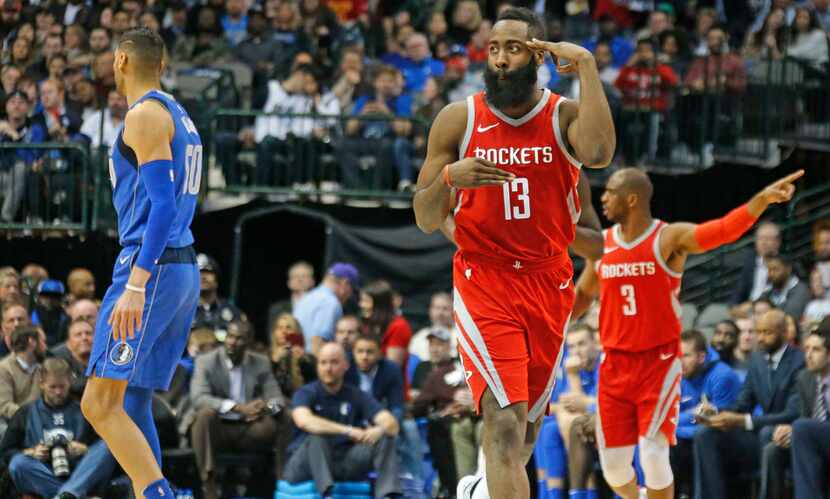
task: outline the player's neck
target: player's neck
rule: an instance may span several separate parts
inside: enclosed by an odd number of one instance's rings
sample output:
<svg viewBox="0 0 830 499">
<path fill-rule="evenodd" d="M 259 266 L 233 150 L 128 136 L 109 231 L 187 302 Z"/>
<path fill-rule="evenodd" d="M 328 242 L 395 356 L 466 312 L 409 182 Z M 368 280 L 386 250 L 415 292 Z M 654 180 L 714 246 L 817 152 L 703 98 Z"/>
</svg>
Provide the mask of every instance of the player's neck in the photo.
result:
<svg viewBox="0 0 830 499">
<path fill-rule="evenodd" d="M 652 225 L 653 221 L 652 217 L 649 214 L 644 216 L 635 216 L 629 217 L 620 224 L 620 231 L 622 238 L 625 243 L 629 243 L 635 240 L 643 234 Z"/>
<path fill-rule="evenodd" d="M 128 85 L 125 83 L 125 95 L 127 99 L 128 106 L 131 107 L 142 97 L 150 91 L 155 90 L 161 90 L 160 82 L 142 81 L 137 80 Z"/>
<path fill-rule="evenodd" d="M 521 118 L 529 113 L 537 104 L 544 94 L 544 90 L 536 88 L 531 98 L 524 103 L 519 105 L 501 108 L 498 108 L 499 111 L 510 118 L 517 119 Z"/>
</svg>

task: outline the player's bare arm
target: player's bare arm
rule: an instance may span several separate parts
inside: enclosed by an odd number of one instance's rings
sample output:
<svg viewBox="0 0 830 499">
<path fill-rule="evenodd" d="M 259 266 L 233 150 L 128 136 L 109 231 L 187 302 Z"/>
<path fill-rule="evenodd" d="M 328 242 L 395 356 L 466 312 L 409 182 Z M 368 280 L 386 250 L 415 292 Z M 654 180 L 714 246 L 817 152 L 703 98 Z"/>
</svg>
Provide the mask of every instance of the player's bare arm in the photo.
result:
<svg viewBox="0 0 830 499">
<path fill-rule="evenodd" d="M 681 271 L 687 255 L 703 253 L 723 245 L 734 242 L 753 226 L 755 222 L 771 204 L 785 203 L 791 199 L 795 191 L 794 182 L 804 175 L 804 170 L 800 170 L 782 178 L 766 187 L 751 198 L 749 202 L 737 208 L 722 218 L 700 224 L 686 223 L 675 223 L 668 225 L 661 235 L 661 253 L 673 270 Z"/>
<path fill-rule="evenodd" d="M 577 192 L 579 197 L 582 210 L 580 217 L 575 229 L 575 238 L 570 247 L 573 252 L 583 258 L 591 260 L 596 260 L 601 257 L 603 249 L 603 242 L 599 218 L 593 206 L 590 184 L 584 172 L 580 172 L 580 177 L 577 186 Z"/>
<path fill-rule="evenodd" d="M 153 101 L 145 101 L 128 112 L 125 118 L 123 141 L 135 152 L 137 163 L 141 165 L 156 160 L 172 160 L 170 144 L 175 128 L 169 113 L 160 104 Z M 133 289 L 125 289 L 115 306 L 108 322 L 111 326 L 114 339 L 124 341 L 128 338 L 133 338 L 136 331 L 142 328 L 142 317 L 145 301 L 145 294 L 134 289 L 144 289 L 151 274 L 150 270 L 134 265 L 128 280 L 128 286 Z"/>
<path fill-rule="evenodd" d="M 450 212 L 451 187 L 460 188 L 473 188 L 491 185 L 499 185 L 514 178 L 512 174 L 498 168 L 491 162 L 477 158 L 465 158 L 458 161 L 458 148 L 466 127 L 467 115 L 466 102 L 454 102 L 445 107 L 434 120 L 429 134 L 426 158 L 418 178 L 416 191 L 413 202 L 417 225 L 423 232 L 430 233 L 441 228 Z"/>
<path fill-rule="evenodd" d="M 573 101 L 564 101 L 560 108 L 559 125 L 564 137 L 578 160 L 585 166 L 592 168 L 605 168 L 612 161 L 616 145 L 615 129 L 609 105 L 603 90 L 595 60 L 590 51 L 578 45 L 566 42 L 553 43 L 534 39 L 526 44 L 532 49 L 548 51 L 557 65 L 557 71 L 561 73 L 577 72 L 580 83 L 580 99 L 578 103 Z M 567 64 L 560 64 L 562 59 L 567 60 Z"/>
<path fill-rule="evenodd" d="M 577 320 L 585 313 L 599 294 L 599 281 L 596 272 L 596 262 L 590 259 L 586 259 L 585 266 L 576 283 L 575 290 L 575 300 L 571 315 L 572 320 Z"/>
</svg>

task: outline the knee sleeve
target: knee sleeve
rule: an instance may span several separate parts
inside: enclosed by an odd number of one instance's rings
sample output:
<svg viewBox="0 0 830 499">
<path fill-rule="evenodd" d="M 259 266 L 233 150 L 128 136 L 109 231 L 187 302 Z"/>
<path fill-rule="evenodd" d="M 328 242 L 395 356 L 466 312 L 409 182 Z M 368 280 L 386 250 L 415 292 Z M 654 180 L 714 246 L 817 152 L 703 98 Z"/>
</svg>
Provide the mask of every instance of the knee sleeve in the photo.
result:
<svg viewBox="0 0 830 499">
<path fill-rule="evenodd" d="M 634 446 L 622 446 L 624 447 L 600 448 L 599 451 L 600 461 L 604 477 L 610 486 L 615 487 L 620 487 L 627 484 L 636 478 L 636 474 L 632 465 L 632 461 L 634 456 Z"/>
<path fill-rule="evenodd" d="M 668 442 L 663 434 L 660 433 L 656 436 L 651 438 L 641 437 L 639 440 L 639 451 L 640 463 L 643 471 L 647 488 L 654 490 L 660 490 L 670 486 L 673 482 L 673 475 L 670 463 L 670 448 Z"/>
</svg>

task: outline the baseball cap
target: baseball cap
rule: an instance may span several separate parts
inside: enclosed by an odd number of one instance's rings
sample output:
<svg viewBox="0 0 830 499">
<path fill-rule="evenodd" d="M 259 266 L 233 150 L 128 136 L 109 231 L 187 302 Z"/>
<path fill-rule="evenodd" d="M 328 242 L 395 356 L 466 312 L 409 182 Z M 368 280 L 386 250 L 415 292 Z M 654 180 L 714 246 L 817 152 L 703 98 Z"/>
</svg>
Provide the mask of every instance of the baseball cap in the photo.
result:
<svg viewBox="0 0 830 499">
<path fill-rule="evenodd" d="M 38 286 L 37 290 L 38 294 L 43 295 L 48 295 L 63 296 L 65 293 L 65 288 L 62 282 L 57 280 L 43 280 Z"/>
<path fill-rule="evenodd" d="M 356 268 L 352 264 L 340 262 L 336 262 L 329 268 L 328 273 L 336 277 L 343 279 L 347 279 L 350 283 L 354 291 L 355 290 L 359 289 L 359 274 Z"/>
<path fill-rule="evenodd" d="M 208 255 L 204 253 L 199 253 L 197 256 L 197 263 L 200 271 L 204 271 L 211 272 L 215 274 L 219 274 L 219 268 L 218 264 L 215 259 Z"/>
<path fill-rule="evenodd" d="M 429 330 L 427 337 L 428 339 L 433 337 L 442 341 L 451 341 L 451 333 L 446 327 L 436 326 Z"/>
</svg>

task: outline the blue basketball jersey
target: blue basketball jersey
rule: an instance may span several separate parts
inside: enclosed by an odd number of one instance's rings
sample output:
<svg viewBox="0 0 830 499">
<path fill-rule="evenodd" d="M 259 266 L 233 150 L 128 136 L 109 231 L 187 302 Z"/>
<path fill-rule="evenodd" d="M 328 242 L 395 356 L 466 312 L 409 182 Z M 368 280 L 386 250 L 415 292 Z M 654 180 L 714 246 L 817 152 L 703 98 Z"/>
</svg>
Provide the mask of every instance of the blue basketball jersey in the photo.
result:
<svg viewBox="0 0 830 499">
<path fill-rule="evenodd" d="M 178 248 L 191 245 L 194 241 L 190 227 L 195 212 L 201 180 L 203 155 L 200 137 L 193 122 L 185 110 L 170 94 L 157 90 L 152 90 L 135 102 L 131 108 L 149 99 L 157 100 L 169 111 L 176 129 L 171 142 L 173 168 L 171 175 L 176 191 L 176 212 L 170 215 L 174 218 L 166 246 L 172 248 Z M 123 140 L 123 124 L 110 155 L 109 172 L 113 190 L 113 202 L 117 216 L 120 246 L 125 247 L 141 245 L 150 211 L 150 201 L 138 171 L 139 167 L 135 153 Z"/>
</svg>

